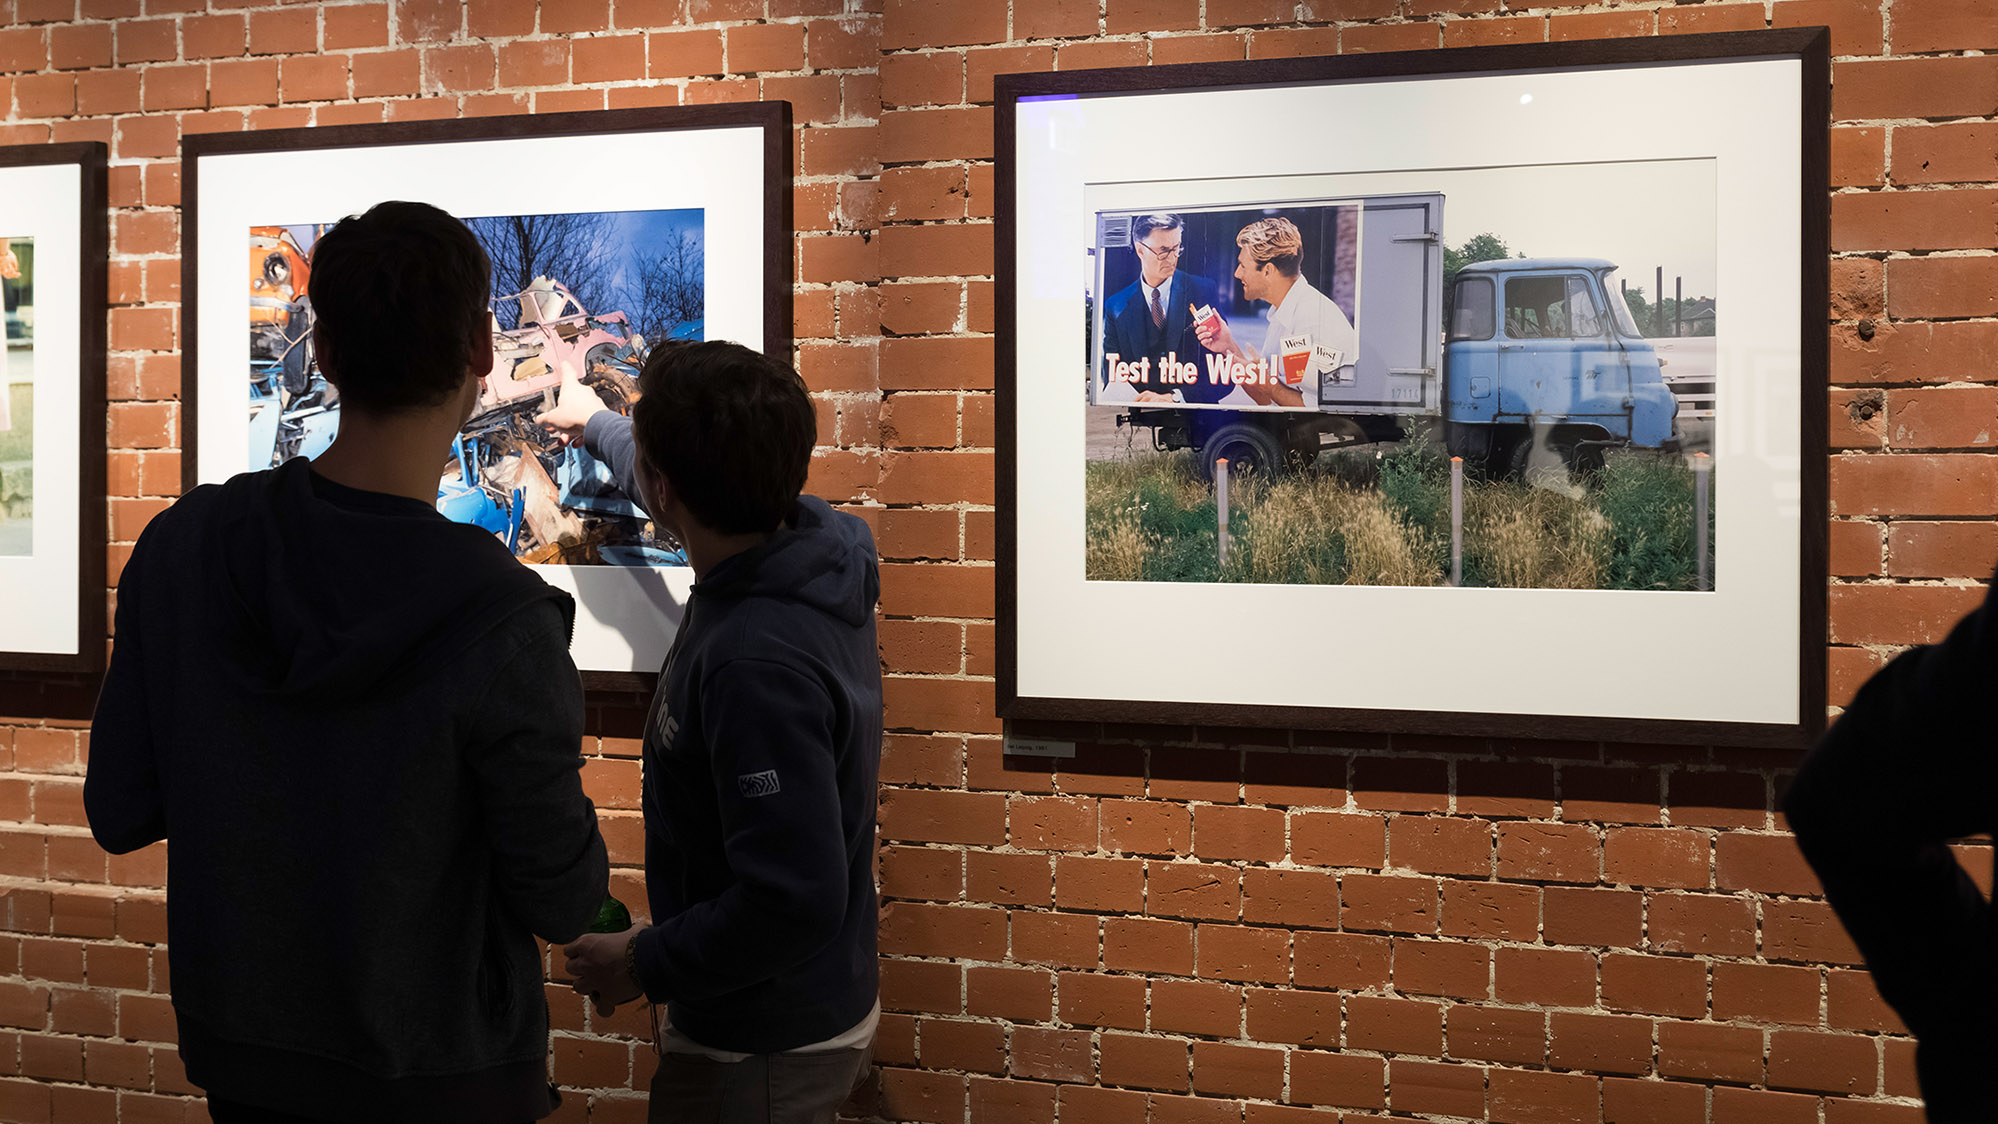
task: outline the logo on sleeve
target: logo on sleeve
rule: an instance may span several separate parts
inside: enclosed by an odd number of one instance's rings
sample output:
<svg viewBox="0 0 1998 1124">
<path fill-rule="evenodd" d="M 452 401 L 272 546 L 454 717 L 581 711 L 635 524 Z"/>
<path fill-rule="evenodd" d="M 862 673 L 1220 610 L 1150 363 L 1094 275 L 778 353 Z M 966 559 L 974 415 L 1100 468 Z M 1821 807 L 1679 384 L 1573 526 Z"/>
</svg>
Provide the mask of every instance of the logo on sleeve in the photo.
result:
<svg viewBox="0 0 1998 1124">
<path fill-rule="evenodd" d="M 760 772 L 740 775 L 737 778 L 740 794 L 745 798 L 754 798 L 772 795 L 780 791 L 779 777 L 775 770 L 768 770 Z"/>
</svg>

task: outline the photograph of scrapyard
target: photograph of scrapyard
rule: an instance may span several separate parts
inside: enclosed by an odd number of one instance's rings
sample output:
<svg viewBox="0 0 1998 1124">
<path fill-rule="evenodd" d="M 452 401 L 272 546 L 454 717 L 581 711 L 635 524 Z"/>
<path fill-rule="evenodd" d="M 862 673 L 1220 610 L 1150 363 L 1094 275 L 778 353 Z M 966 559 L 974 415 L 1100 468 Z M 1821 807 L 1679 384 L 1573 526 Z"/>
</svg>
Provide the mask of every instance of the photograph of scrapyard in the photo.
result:
<svg viewBox="0 0 1998 1124">
<path fill-rule="evenodd" d="M 1265 203 L 1096 209 L 1089 265 L 1085 479 L 1085 573 L 1087 580 L 1698 591 L 1713 589 L 1716 329 L 1714 183 L 1710 160 L 1448 170 L 1368 176 L 1364 193 L 1283 199 L 1263 183 Z M 1161 201 L 1185 185 L 1159 184 Z"/>
<path fill-rule="evenodd" d="M 474 414 L 455 439 L 452 455 L 440 466 L 437 507 L 446 517 L 490 530 L 525 563 L 648 566 L 685 564 L 676 545 L 656 539 L 648 515 L 579 444 L 565 448 L 533 420 L 554 404 L 565 362 L 612 408 L 626 414 L 639 395 L 637 376 L 654 343 L 704 338 L 704 215 L 700 209 L 482 217 L 465 220 L 492 260 L 491 324 L 495 361 Z M 320 373 L 312 352 L 308 291 L 312 248 L 329 223 L 251 227 L 249 234 L 249 470 L 268 468 L 297 456 L 314 457 L 332 443 L 339 425 L 339 393 Z"/>
</svg>

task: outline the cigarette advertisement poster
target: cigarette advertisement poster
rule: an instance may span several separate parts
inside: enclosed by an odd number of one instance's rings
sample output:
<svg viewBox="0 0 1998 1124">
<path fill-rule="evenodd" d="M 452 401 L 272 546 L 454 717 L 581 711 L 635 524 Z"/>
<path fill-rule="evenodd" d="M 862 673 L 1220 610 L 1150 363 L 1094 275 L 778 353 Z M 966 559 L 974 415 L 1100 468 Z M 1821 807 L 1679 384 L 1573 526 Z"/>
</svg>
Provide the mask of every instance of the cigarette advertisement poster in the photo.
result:
<svg viewBox="0 0 1998 1124">
<path fill-rule="evenodd" d="M 1094 192 L 1088 276 L 1085 570 L 1088 580 L 1710 592 L 1716 587 L 1713 423 L 1727 396 L 1713 382 L 1714 355 L 1727 329 L 1715 276 L 1714 169 L 1711 159 L 1445 169 L 1384 175 L 1106 185 Z M 1230 188 L 1250 197 L 1246 206 L 1198 202 Z M 1166 205 L 1114 206 L 1140 193 Z"/>
<path fill-rule="evenodd" d="M 1097 374 L 1091 392 L 1095 402 L 1195 403 L 1235 408 L 1312 409 L 1319 405 L 1321 384 L 1350 385 L 1358 350 L 1357 274 L 1360 212 L 1356 205 L 1312 205 L 1292 207 L 1101 214 L 1094 256 L 1101 302 L 1092 301 Z"/>
<path fill-rule="evenodd" d="M 1008 718 L 1445 730 L 1799 745 L 1823 711 L 1823 587 L 1821 458 L 1827 47 L 1821 32 L 1775 32 L 1647 43 L 1643 59 L 1581 43 L 1219 64 L 1199 68 L 1008 76 L 998 84 L 1000 713 Z M 1189 162 L 1161 143 L 1162 125 L 1239 149 L 1239 160 Z M 1178 651 L 1203 665 L 1198 677 L 1166 677 L 1138 653 Z M 1667 104 L 1676 112 L 1633 129 L 1628 106 Z"/>
</svg>

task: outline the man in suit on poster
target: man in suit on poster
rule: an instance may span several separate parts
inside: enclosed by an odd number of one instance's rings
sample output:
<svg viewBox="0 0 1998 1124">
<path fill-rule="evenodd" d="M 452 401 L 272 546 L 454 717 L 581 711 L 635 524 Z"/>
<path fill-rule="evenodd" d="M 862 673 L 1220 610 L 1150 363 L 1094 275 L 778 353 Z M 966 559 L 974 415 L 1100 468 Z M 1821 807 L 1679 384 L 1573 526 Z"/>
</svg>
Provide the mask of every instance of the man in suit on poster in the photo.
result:
<svg viewBox="0 0 1998 1124">
<path fill-rule="evenodd" d="M 1110 364 L 1145 361 L 1145 377 L 1129 383 L 1139 402 L 1214 402 L 1233 388 L 1209 383 L 1204 361 L 1206 351 L 1196 337 L 1192 313 L 1195 308 L 1213 307 L 1218 295 L 1215 282 L 1179 270 L 1186 230 L 1179 214 L 1161 213 L 1135 216 L 1131 221 L 1131 244 L 1140 266 L 1140 277 L 1107 299 L 1104 311 L 1104 380 L 1110 380 Z M 1164 361 L 1170 356 L 1178 363 L 1197 367 L 1197 378 L 1171 383 L 1162 378 Z"/>
</svg>

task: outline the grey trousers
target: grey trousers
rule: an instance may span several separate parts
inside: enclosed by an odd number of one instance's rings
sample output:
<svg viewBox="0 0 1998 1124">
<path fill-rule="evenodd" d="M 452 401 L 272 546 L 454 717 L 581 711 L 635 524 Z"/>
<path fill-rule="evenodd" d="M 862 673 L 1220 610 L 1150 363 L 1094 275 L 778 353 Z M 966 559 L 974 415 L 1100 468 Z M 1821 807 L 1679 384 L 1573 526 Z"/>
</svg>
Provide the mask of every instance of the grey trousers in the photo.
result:
<svg viewBox="0 0 1998 1124">
<path fill-rule="evenodd" d="M 872 1046 L 805 1054 L 756 1055 L 731 1064 L 695 1054 L 663 1053 L 650 1087 L 648 1121 L 654 1124 L 834 1124 L 839 1107 L 870 1072 Z"/>
</svg>

